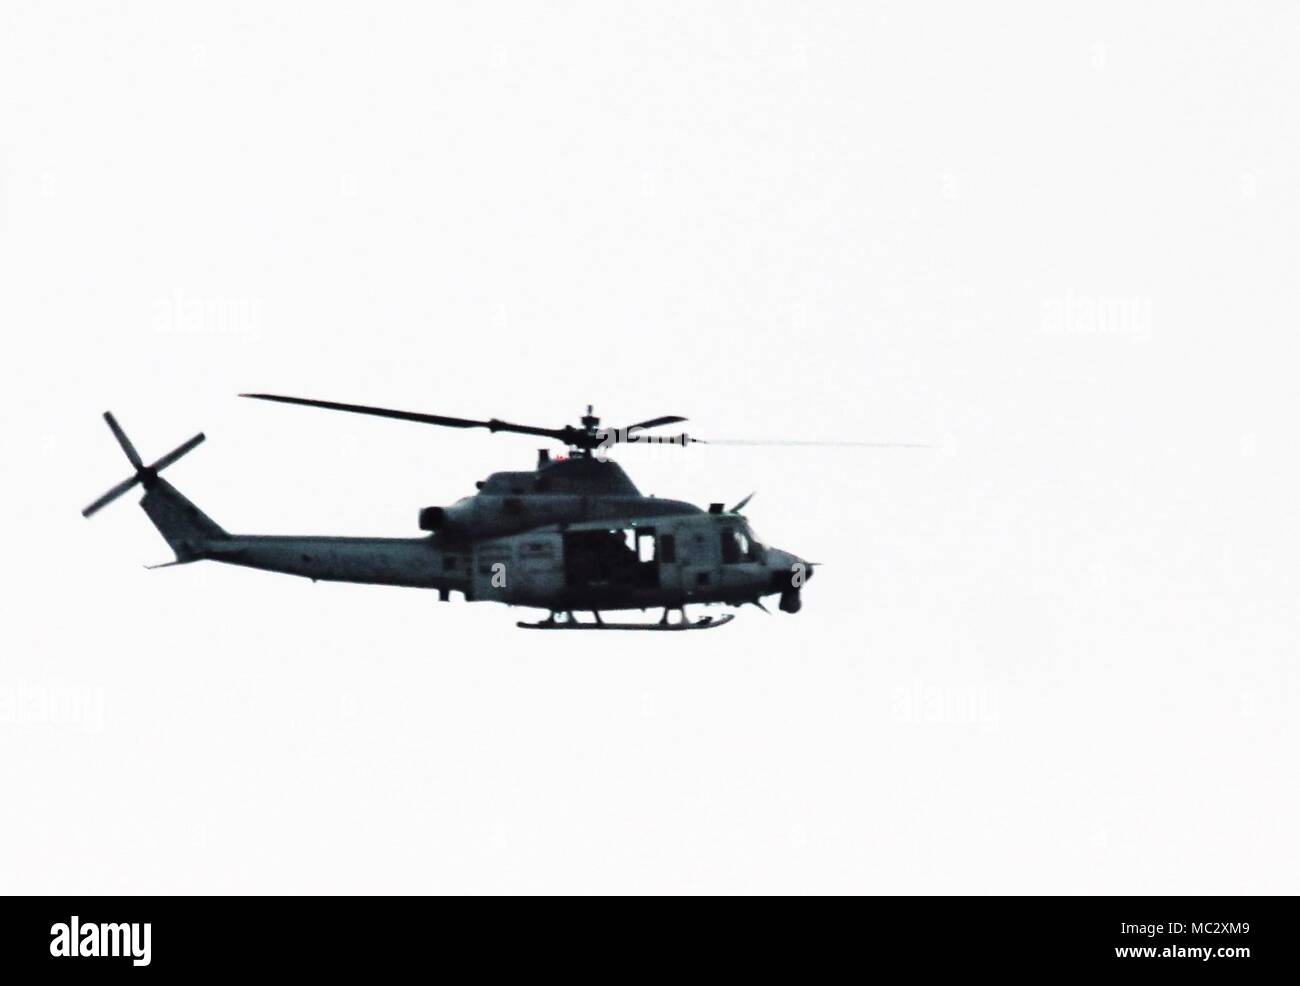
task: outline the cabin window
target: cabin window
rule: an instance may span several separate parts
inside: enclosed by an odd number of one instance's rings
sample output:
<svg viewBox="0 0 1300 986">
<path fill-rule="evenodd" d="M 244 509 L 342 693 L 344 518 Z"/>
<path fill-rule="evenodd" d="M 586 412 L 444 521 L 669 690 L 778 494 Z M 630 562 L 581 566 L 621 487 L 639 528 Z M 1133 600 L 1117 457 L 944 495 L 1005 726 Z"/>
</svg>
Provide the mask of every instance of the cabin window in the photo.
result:
<svg viewBox="0 0 1300 986">
<path fill-rule="evenodd" d="M 569 586 L 584 586 L 601 585 L 625 588 L 650 588 L 658 585 L 658 567 L 654 559 L 654 532 L 650 529 L 625 529 L 565 531 L 562 536 L 565 583 Z"/>
<path fill-rule="evenodd" d="M 661 562 L 671 564 L 676 562 L 676 556 L 675 539 L 674 535 L 666 534 L 659 537 L 659 557 Z"/>
</svg>

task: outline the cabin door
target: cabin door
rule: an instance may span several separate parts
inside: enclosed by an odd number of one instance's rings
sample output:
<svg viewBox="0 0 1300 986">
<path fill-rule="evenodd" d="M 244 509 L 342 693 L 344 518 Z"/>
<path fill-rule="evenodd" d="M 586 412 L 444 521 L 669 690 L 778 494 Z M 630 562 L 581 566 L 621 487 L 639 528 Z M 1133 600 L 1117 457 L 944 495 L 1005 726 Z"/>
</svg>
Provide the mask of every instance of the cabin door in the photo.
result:
<svg viewBox="0 0 1300 986">
<path fill-rule="evenodd" d="M 682 575 L 678 560 L 678 537 L 675 530 L 660 530 L 657 536 L 656 559 L 658 565 L 659 587 L 666 589 L 675 590 L 683 588 Z"/>
<path fill-rule="evenodd" d="M 720 563 L 718 541 L 710 526 L 696 525 L 679 528 L 674 549 L 677 557 L 676 576 L 679 580 L 678 587 L 688 594 L 695 592 L 707 593 L 718 586 L 720 574 Z"/>
</svg>

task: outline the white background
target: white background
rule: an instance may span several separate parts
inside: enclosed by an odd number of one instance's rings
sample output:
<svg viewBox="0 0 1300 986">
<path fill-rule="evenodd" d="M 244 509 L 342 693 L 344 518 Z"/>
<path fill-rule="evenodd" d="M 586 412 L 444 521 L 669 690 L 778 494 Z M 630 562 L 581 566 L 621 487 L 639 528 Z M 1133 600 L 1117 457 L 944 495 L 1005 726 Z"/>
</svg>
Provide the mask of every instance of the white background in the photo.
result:
<svg viewBox="0 0 1300 986">
<path fill-rule="evenodd" d="M 825 892 L 1272 893 L 1297 891 L 1296 434 L 1300 11 L 1294 4 L 418 3 L 8 3 L 0 9 L 0 321 L 4 334 L 3 644 L 0 671 L 0 891 L 37 893 L 414 892 Z M 731 627 L 690 635 L 526 634 L 503 606 L 440 605 L 432 592 L 325 584 L 207 564 L 145 572 L 171 555 L 129 496 L 87 523 L 77 511 L 128 471 L 99 414 L 111 407 L 148 459 L 203 429 L 210 439 L 167 477 L 234 532 L 413 535 L 419 507 L 455 500 L 493 469 L 531 467 L 535 442 L 237 401 L 245 389 L 560 426 L 592 402 L 610 425 L 675 412 L 700 436 L 933 442 L 935 450 L 623 449 L 619 458 L 644 491 L 706 503 L 759 491 L 747 513 L 770 542 L 824 563 L 797 617 L 746 610 Z"/>
</svg>

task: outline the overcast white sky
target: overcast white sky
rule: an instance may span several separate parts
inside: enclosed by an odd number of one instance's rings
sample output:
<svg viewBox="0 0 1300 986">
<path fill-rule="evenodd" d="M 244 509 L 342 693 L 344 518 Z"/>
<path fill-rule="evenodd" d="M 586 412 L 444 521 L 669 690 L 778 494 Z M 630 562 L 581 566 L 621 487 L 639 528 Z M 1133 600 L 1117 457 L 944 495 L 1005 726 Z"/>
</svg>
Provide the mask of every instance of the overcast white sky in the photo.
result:
<svg viewBox="0 0 1300 986">
<path fill-rule="evenodd" d="M 1294 893 L 1297 889 L 1297 333 L 1300 7 L 1279 3 L 637 3 L 4 3 L 0 11 L 0 316 L 6 338 L 3 623 L 0 651 L 0 891 L 25 893 L 504 892 Z M 148 459 L 204 429 L 210 441 L 167 475 L 221 524 L 237 532 L 413 535 L 419 507 L 453 501 L 493 469 L 530 467 L 534 442 L 237 401 L 249 389 L 559 426 L 592 401 L 610 424 L 681 413 L 698 436 L 934 442 L 935 451 L 625 448 L 618 457 L 644 491 L 706 503 L 759 492 L 747 511 L 766 540 L 824 563 L 797 617 L 745 611 L 731 626 L 697 635 L 526 634 L 504 606 L 439 604 L 432 592 L 322 584 L 207 564 L 144 572 L 170 553 L 129 497 L 87 523 L 77 511 L 128 471 L 99 414 L 111 407 Z"/>
</svg>

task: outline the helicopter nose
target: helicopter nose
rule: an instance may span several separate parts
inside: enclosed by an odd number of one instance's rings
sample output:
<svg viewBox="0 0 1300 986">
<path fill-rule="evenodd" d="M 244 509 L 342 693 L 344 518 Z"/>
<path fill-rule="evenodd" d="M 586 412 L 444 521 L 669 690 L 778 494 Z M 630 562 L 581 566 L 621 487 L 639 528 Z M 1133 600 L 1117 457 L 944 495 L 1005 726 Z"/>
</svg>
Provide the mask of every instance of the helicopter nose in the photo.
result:
<svg viewBox="0 0 1300 986">
<path fill-rule="evenodd" d="M 776 550 L 771 553 L 769 585 L 772 591 L 782 591 L 800 588 L 813 574 L 814 565 L 789 552 Z"/>
</svg>

